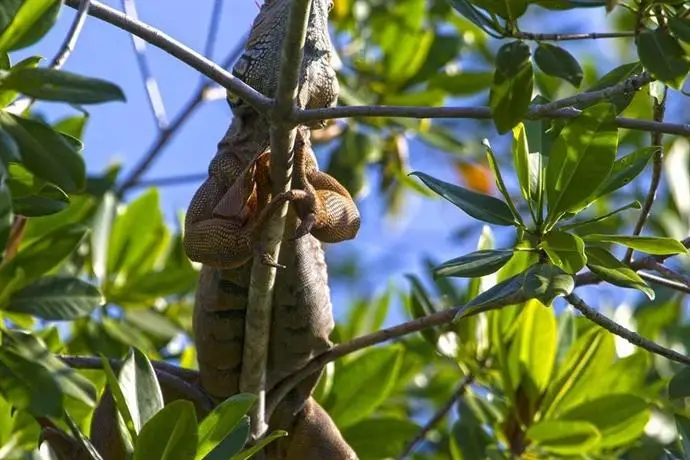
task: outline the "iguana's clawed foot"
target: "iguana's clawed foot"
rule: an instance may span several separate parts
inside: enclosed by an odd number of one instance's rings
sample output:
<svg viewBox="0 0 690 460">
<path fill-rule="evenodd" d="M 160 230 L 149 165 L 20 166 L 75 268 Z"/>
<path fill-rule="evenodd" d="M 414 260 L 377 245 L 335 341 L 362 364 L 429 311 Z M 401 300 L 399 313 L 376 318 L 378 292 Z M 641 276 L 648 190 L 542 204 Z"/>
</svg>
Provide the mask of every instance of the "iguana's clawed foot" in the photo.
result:
<svg viewBox="0 0 690 460">
<path fill-rule="evenodd" d="M 300 238 L 310 233 L 314 226 L 316 222 L 316 216 L 312 211 L 302 218 L 301 217 L 301 222 L 295 232 L 294 236 L 289 241 L 295 241 Z"/>
</svg>

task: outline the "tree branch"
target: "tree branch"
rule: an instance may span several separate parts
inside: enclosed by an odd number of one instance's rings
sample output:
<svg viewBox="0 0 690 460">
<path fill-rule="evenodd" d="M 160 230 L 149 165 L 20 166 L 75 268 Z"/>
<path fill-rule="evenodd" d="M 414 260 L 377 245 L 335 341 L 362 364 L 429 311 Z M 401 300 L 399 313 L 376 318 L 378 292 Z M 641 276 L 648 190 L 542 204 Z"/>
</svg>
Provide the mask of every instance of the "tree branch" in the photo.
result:
<svg viewBox="0 0 690 460">
<path fill-rule="evenodd" d="M 272 196 L 276 196 L 291 189 L 292 171 L 292 153 L 295 137 L 294 125 L 289 123 L 289 117 L 293 110 L 295 103 L 311 4 L 311 0 L 294 0 L 289 12 L 287 29 L 283 44 L 278 82 L 275 98 L 275 106 L 271 113 L 270 143 L 271 147 L 270 175 L 272 180 Z M 266 421 L 268 417 L 265 410 L 265 381 L 271 321 L 271 312 L 276 273 L 276 268 L 265 265 L 260 258 L 255 257 L 252 265 L 250 290 L 245 322 L 245 337 L 253 338 L 244 342 L 240 386 L 240 391 L 257 395 L 258 400 L 251 410 L 252 432 L 256 440 L 267 430 Z M 287 202 L 272 217 L 267 223 L 262 236 L 265 250 L 275 261 L 279 261 L 280 245 L 285 228 L 287 213 Z"/>
<path fill-rule="evenodd" d="M 71 26 L 58 52 L 48 66 L 56 70 L 62 68 L 62 67 L 73 52 L 86 20 L 89 10 L 91 2 L 90 0 L 80 0 L 78 6 L 78 10 Z"/>
<path fill-rule="evenodd" d="M 512 38 L 524 40 L 545 41 L 568 41 L 594 39 L 595 40 L 599 39 L 620 38 L 633 37 L 635 33 L 629 32 L 614 32 L 596 33 L 598 32 L 584 33 L 561 34 L 555 33 L 542 33 L 520 32 L 515 32 L 505 36 L 508 38 Z"/>
<path fill-rule="evenodd" d="M 146 56 L 146 42 L 142 39 L 134 34 L 130 34 L 141 75 L 147 95 L 148 102 L 157 124 L 159 130 L 165 130 L 168 126 L 168 120 L 162 97 L 156 80 L 151 71 L 148 60 Z M 135 0 L 123 0 L 121 1 L 125 14 L 135 20 L 139 20 L 135 4 Z"/>
<path fill-rule="evenodd" d="M 686 293 L 690 293 L 690 287 L 687 283 L 679 281 L 672 280 L 656 275 L 648 273 L 643 272 L 639 272 L 638 275 L 642 278 L 653 283 L 655 283 L 671 289 Z"/>
<path fill-rule="evenodd" d="M 663 134 L 655 131 L 652 135 L 652 146 L 656 147 L 657 149 L 653 157 L 652 176 L 648 192 L 633 231 L 633 235 L 639 235 L 641 232 L 650 214 L 661 179 L 663 163 Z M 667 93 L 667 88 L 665 85 L 661 101 L 654 101 L 654 120 L 657 122 L 662 122 L 664 118 L 665 112 Z M 623 263 L 628 263 L 632 260 L 633 248 L 628 248 L 623 259 Z"/>
<path fill-rule="evenodd" d="M 422 442 L 430 431 L 445 418 L 448 413 L 465 392 L 468 386 L 473 382 L 474 378 L 473 374 L 467 374 L 462 380 L 453 394 L 446 402 L 443 406 L 438 409 L 421 430 L 406 446 L 397 458 L 399 460 L 403 460 L 411 453 L 412 453 L 418 443 Z"/>
<path fill-rule="evenodd" d="M 272 106 L 271 100 L 249 86 L 215 63 L 196 52 L 159 30 L 149 25 L 127 17 L 122 13 L 99 2 L 92 1 L 89 14 L 137 36 L 173 56 L 239 96 L 262 114 L 266 114 Z M 78 8 L 79 0 L 64 0 L 65 4 L 73 8 Z"/>
<path fill-rule="evenodd" d="M 169 388 L 172 388 L 192 401 L 198 402 L 202 407 L 210 412 L 216 404 L 194 384 L 198 381 L 198 372 L 188 369 L 181 368 L 165 362 L 152 360 L 151 363 L 159 382 Z M 55 356 L 72 368 L 79 369 L 102 370 L 102 364 L 100 358 L 79 356 L 59 355 Z M 122 365 L 122 360 L 113 359 L 109 359 L 109 363 L 114 370 L 119 369 Z"/>
<path fill-rule="evenodd" d="M 162 152 L 172 138 L 179 130 L 190 118 L 192 114 L 197 110 L 204 101 L 206 92 L 213 86 L 213 80 L 204 80 L 197 91 L 193 94 L 185 105 L 180 111 L 167 128 L 159 131 L 157 137 L 152 145 L 132 171 L 122 183 L 118 190 L 117 195 L 122 196 L 133 187 L 137 185 L 140 179 L 150 167 L 156 159 Z M 244 48 L 244 44 L 245 40 L 243 38 L 238 44 L 228 55 L 222 63 L 223 68 L 228 68 L 238 59 Z"/>
<path fill-rule="evenodd" d="M 663 347 L 652 341 L 648 340 L 636 333 L 618 324 L 612 320 L 598 312 L 585 303 L 586 302 L 574 293 L 572 293 L 565 298 L 576 309 L 582 313 L 585 317 L 612 333 L 639 347 L 658 355 L 665 357 L 670 360 L 678 362 L 683 364 L 690 365 L 690 357 L 686 356 L 667 348 Z"/>
</svg>

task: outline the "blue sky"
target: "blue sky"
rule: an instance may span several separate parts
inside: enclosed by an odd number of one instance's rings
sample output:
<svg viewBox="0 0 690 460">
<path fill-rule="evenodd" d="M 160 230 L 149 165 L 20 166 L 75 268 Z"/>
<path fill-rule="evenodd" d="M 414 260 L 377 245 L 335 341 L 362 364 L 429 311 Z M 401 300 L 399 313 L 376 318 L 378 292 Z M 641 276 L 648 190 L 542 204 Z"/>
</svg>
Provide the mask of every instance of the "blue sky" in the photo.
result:
<svg viewBox="0 0 690 460">
<path fill-rule="evenodd" d="M 404 273 L 422 273 L 422 256 L 430 255 L 439 260 L 447 260 L 472 250 L 479 236 L 480 226 L 469 233 L 470 237 L 461 244 L 453 239 L 454 232 L 471 221 L 445 201 L 424 199 L 410 193 L 406 201 L 404 215 L 395 221 L 384 218 L 382 202 L 374 191 L 359 202 L 362 215 L 362 228 L 356 240 L 335 245 L 328 249 L 329 261 L 357 253 L 368 277 L 361 283 L 354 286 L 340 282 L 332 285 L 336 315 L 340 316 L 352 295 L 380 292 L 390 280 L 406 288 Z M 75 50 L 63 70 L 113 81 L 124 90 L 127 103 L 112 103 L 90 107 L 91 116 L 85 137 L 85 156 L 90 172 L 98 173 L 114 162 L 121 163 L 127 173 L 155 139 L 156 124 L 149 108 L 129 34 L 94 18 L 89 18 Z M 222 99 L 203 105 L 177 135 L 146 175 L 147 179 L 205 172 L 230 119 L 230 111 Z M 168 0 L 164 2 L 141 0 L 137 4 L 140 19 L 156 27 L 197 51 L 203 51 L 213 0 L 196 1 Z M 161 91 L 169 119 L 174 117 L 198 86 L 200 78 L 197 72 L 150 45 L 146 54 Z M 218 62 L 234 47 L 249 28 L 258 9 L 253 0 L 226 0 L 213 58 Z M 411 146 L 411 167 L 449 181 L 457 181 L 448 161 L 448 156 L 415 141 Z M 571 13 L 558 15 L 562 19 L 543 24 L 532 21 L 533 31 L 602 31 L 605 27 L 600 10 L 591 10 L 575 15 Z M 49 59 L 55 54 L 74 16 L 74 10 L 64 7 L 57 25 L 39 44 L 21 52 L 14 59 L 31 54 L 39 54 Z M 161 188 L 163 210 L 171 221 L 179 211 L 185 209 L 199 183 Z M 36 107 L 52 120 L 75 112 L 66 105 L 41 103 Z M 608 70 L 617 64 L 608 60 L 614 50 L 597 41 L 601 61 Z M 389 319 L 389 323 L 402 318 L 398 310 Z M 103 2 L 119 10 L 120 1 Z M 323 152 L 317 152 L 321 164 L 325 164 Z M 625 290 L 623 296 L 635 295 Z"/>
</svg>

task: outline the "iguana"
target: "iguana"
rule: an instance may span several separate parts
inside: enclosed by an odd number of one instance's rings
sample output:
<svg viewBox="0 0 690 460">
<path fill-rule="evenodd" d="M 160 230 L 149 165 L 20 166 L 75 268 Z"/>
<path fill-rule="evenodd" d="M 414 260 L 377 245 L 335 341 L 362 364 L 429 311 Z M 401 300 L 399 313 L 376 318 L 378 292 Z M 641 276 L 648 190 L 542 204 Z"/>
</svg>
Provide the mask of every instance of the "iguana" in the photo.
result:
<svg viewBox="0 0 690 460">
<path fill-rule="evenodd" d="M 291 201 L 279 261 L 285 268 L 277 273 L 267 376 L 267 389 L 305 364 L 310 358 L 332 346 L 328 338 L 333 322 L 324 255 L 319 241 L 334 242 L 354 238 L 359 228 L 359 213 L 348 192 L 335 179 L 319 171 L 309 141 L 309 131 L 304 127 L 299 128 L 294 150 L 296 167 L 292 191 L 271 198 L 269 136 L 269 122 L 240 98 L 228 96 L 234 118 L 209 168 L 209 177 L 196 193 L 188 210 L 184 242 L 189 258 L 203 263 L 197 293 L 194 317 L 194 331 L 198 353 L 201 387 L 210 395 L 220 400 L 237 393 L 244 338 L 244 312 L 247 305 L 251 257 L 261 253 L 256 241 L 262 224 L 279 203 Z M 315 374 L 285 397 L 270 420 L 270 429 L 286 429 L 291 435 L 268 446 L 269 458 L 294 460 L 357 459 L 328 415 L 310 396 L 319 374 Z M 232 71 L 236 76 L 266 96 L 273 97 L 278 85 L 280 58 L 292 0 L 266 0 L 252 26 L 245 51 Z M 312 0 L 298 88 L 297 105 L 302 108 L 328 107 L 336 103 L 339 87 L 331 62 L 333 50 L 327 28 L 327 17 L 333 0 Z M 121 442 L 117 437 L 112 398 L 106 392 L 94 416 L 91 436 L 106 460 L 121 458 Z M 166 403 L 171 400 L 163 387 Z"/>
</svg>

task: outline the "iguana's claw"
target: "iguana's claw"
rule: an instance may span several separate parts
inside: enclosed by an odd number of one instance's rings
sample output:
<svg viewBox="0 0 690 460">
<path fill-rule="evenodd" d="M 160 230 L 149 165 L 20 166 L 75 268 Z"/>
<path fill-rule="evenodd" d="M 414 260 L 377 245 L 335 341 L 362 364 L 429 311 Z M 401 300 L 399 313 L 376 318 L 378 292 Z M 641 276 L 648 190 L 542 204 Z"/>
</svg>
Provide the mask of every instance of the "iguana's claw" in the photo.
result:
<svg viewBox="0 0 690 460">
<path fill-rule="evenodd" d="M 255 256 L 260 262 L 263 265 L 280 269 L 286 268 L 284 265 L 277 263 L 273 257 L 267 252 L 263 244 L 259 242 L 254 245 L 254 250 Z"/>
<path fill-rule="evenodd" d="M 316 215 L 312 212 L 310 212 L 302 219 L 300 224 L 296 230 L 294 236 L 289 241 L 295 241 L 311 232 L 316 222 Z"/>
</svg>

